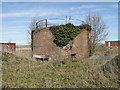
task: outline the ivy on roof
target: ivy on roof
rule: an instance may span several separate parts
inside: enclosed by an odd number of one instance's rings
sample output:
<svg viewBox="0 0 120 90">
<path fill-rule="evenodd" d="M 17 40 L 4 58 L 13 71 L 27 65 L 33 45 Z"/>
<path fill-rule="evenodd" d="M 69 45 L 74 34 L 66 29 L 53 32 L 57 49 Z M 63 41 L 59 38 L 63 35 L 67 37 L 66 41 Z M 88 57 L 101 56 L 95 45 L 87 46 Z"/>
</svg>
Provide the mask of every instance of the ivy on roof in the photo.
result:
<svg viewBox="0 0 120 90">
<path fill-rule="evenodd" d="M 76 36 L 82 32 L 82 28 L 81 30 L 78 26 L 74 26 L 73 24 L 69 23 L 65 25 L 59 25 L 55 26 L 55 25 L 50 27 L 49 31 L 50 30 L 51 31 L 55 38 L 54 39 L 54 43 L 58 46 L 62 47 L 67 45 L 71 39 L 72 41 Z"/>
</svg>

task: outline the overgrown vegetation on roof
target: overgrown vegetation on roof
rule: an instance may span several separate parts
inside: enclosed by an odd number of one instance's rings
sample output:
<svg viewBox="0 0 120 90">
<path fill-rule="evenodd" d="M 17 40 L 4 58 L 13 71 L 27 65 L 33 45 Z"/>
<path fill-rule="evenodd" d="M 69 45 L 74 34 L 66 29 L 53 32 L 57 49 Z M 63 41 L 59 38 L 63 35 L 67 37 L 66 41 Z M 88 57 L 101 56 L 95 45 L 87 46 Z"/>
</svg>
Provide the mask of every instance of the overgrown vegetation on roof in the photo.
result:
<svg viewBox="0 0 120 90">
<path fill-rule="evenodd" d="M 49 30 L 51 31 L 54 36 L 55 37 L 53 42 L 58 46 L 62 47 L 67 45 L 71 39 L 72 41 L 76 36 L 82 32 L 82 29 L 85 29 L 89 31 L 91 27 L 89 25 L 85 24 L 83 24 L 79 26 L 74 26 L 73 24 L 69 23 L 65 25 L 57 25 L 51 26 Z M 33 32 L 37 29 L 33 29 L 35 30 L 32 30 L 31 35 L 31 47 L 33 50 Z M 38 29 L 38 30 L 42 30 L 40 29 L 42 28 Z M 43 27 L 42 29 L 44 29 Z"/>
<path fill-rule="evenodd" d="M 72 25 L 74 24 L 69 23 L 65 25 L 59 25 L 55 26 L 55 25 L 50 27 L 50 31 L 51 31 L 55 38 L 54 39 L 54 43 L 58 46 L 62 47 L 67 45 L 71 39 L 72 41 L 76 36 L 82 32 L 82 28 L 81 30 L 79 27 Z"/>
</svg>

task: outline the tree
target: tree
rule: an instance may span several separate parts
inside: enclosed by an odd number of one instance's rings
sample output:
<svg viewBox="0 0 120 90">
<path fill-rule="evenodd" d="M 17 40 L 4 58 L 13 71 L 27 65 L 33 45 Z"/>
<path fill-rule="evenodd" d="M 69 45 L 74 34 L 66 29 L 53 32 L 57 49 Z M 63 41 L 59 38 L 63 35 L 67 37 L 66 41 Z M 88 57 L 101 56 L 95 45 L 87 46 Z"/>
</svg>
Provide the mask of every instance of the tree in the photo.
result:
<svg viewBox="0 0 120 90">
<path fill-rule="evenodd" d="M 27 30 L 27 36 L 29 44 L 31 44 L 31 34 L 32 30 L 35 30 L 38 25 L 40 29 L 41 28 L 44 26 L 45 26 L 44 21 L 44 20 L 40 22 L 39 22 L 37 26 L 36 25 L 37 22 L 41 20 L 40 19 L 39 17 L 34 17 L 31 21 Z"/>
<path fill-rule="evenodd" d="M 31 44 L 31 31 L 35 29 L 36 27 L 37 18 L 33 18 L 31 21 L 27 30 L 27 36 L 29 44 Z"/>
<path fill-rule="evenodd" d="M 89 31 L 89 44 L 90 56 L 94 54 L 96 45 L 102 41 L 105 40 L 108 35 L 108 31 L 106 29 L 106 25 L 103 21 L 101 16 L 99 15 L 92 14 L 88 14 L 85 18 L 85 23 L 91 26 L 91 29 Z"/>
</svg>

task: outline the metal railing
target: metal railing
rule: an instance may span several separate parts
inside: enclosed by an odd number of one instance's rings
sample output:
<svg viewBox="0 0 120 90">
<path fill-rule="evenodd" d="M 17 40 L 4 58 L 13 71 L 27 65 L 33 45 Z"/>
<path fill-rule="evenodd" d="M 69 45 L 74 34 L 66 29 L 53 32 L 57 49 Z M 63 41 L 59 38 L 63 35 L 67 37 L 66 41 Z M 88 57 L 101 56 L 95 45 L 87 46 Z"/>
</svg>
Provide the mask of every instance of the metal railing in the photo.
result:
<svg viewBox="0 0 120 90">
<path fill-rule="evenodd" d="M 82 22 L 83 25 L 84 21 L 80 19 L 72 19 L 70 15 L 69 19 L 66 15 L 66 18 L 53 18 L 40 20 L 36 23 L 36 29 L 40 28 L 49 27 L 53 25 L 57 25 L 61 24 L 65 25 L 63 24 L 71 23 L 71 21 L 78 21 Z M 52 21 L 60 22 L 58 21 L 62 21 L 62 23 L 56 23 Z"/>
</svg>

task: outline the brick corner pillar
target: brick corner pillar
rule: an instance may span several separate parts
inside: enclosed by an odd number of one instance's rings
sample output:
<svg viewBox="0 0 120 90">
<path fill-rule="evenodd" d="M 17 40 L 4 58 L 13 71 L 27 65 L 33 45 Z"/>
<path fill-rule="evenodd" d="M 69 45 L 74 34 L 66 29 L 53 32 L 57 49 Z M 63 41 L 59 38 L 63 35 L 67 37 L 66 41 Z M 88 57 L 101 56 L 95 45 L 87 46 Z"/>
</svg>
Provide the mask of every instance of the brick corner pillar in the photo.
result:
<svg viewBox="0 0 120 90">
<path fill-rule="evenodd" d="M 82 48 L 83 58 L 90 56 L 89 55 L 89 32 L 85 29 L 83 29 L 82 35 L 81 39 L 82 37 Z"/>
</svg>

